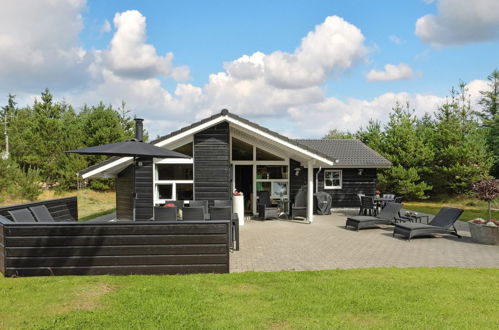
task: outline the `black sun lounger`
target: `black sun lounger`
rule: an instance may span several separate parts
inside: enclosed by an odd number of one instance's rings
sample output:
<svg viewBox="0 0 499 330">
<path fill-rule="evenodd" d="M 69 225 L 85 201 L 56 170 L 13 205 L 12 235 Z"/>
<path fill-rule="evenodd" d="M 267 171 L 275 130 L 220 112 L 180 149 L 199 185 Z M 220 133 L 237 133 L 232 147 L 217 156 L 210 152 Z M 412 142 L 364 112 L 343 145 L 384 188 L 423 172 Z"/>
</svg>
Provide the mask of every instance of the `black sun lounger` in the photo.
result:
<svg viewBox="0 0 499 330">
<path fill-rule="evenodd" d="M 415 223 L 396 223 L 393 232 L 393 237 L 397 234 L 403 236 L 409 240 L 413 237 L 420 236 L 425 236 L 435 234 L 451 234 L 460 238 L 461 236 L 458 234 L 454 224 L 463 212 L 463 210 L 457 208 L 443 207 L 439 212 L 432 220 L 429 224 Z"/>
<path fill-rule="evenodd" d="M 54 222 L 54 219 L 45 205 L 41 205 L 37 206 L 31 207 L 29 209 L 32 213 L 38 222 Z"/>
<path fill-rule="evenodd" d="M 358 216 L 348 217 L 346 221 L 345 228 L 352 227 L 356 229 L 357 231 L 362 228 L 374 227 L 381 224 L 390 225 L 394 223 L 397 216 L 399 212 L 402 207 L 402 203 L 395 203 L 389 202 L 381 211 L 377 216 Z"/>
<path fill-rule="evenodd" d="M 26 208 L 22 208 L 24 209 L 12 210 L 8 211 L 9 214 L 14 222 L 36 222 L 35 218 L 33 216 L 30 211 Z"/>
</svg>

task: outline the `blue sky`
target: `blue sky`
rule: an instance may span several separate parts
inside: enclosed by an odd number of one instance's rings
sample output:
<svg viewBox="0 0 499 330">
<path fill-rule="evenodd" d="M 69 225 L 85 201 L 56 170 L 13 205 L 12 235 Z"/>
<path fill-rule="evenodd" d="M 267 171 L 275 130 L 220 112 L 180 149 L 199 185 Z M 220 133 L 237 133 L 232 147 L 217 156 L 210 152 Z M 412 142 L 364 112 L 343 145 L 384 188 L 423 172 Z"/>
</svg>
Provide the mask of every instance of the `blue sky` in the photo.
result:
<svg viewBox="0 0 499 330">
<path fill-rule="evenodd" d="M 117 105 L 124 99 L 136 115 L 144 117 L 152 135 L 163 134 L 215 112 L 223 107 L 292 137 L 320 137 L 329 129 L 354 130 L 367 123 L 369 118 L 385 121 L 394 101 L 409 101 L 418 113 L 430 112 L 443 102 L 450 88 L 462 81 L 469 82 L 470 93 L 476 100 L 480 89 L 486 88 L 486 76 L 499 65 L 499 6 L 496 0 L 388 1 L 259 1 L 245 2 L 223 1 L 118 1 L 72 0 L 49 3 L 10 0 L 0 15 L 0 51 L 14 54 L 23 49 L 22 55 L 0 55 L 0 93 L 15 93 L 21 103 L 28 103 L 47 86 L 58 99 L 63 98 L 76 106 L 101 101 Z"/>
</svg>

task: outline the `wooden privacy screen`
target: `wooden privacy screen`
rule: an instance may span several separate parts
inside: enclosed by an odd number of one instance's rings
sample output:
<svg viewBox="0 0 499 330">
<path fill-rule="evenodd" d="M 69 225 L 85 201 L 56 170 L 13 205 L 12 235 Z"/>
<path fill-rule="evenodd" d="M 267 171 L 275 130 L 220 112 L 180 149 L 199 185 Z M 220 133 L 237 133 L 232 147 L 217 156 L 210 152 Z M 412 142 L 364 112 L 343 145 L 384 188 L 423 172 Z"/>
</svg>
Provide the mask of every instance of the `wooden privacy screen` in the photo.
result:
<svg viewBox="0 0 499 330">
<path fill-rule="evenodd" d="M 115 275 L 132 274 L 175 274 L 198 273 L 229 273 L 229 221 L 210 221 L 176 222 L 156 221 L 132 223 L 128 222 L 82 223 L 67 222 L 49 223 L 15 223 L 0 219 L 0 271 L 6 276 L 89 275 L 111 274 Z"/>
</svg>

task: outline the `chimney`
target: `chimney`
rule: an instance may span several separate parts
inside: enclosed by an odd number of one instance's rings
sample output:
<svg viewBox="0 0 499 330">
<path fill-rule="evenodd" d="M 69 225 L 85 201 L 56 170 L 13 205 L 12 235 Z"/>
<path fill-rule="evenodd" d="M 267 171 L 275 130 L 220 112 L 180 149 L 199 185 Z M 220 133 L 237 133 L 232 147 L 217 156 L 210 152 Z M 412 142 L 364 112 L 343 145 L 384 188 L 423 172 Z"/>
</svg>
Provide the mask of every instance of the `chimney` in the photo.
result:
<svg viewBox="0 0 499 330">
<path fill-rule="evenodd" d="M 143 142 L 143 119 L 139 118 L 135 118 L 136 125 L 135 126 L 135 139 L 138 141 Z"/>
</svg>

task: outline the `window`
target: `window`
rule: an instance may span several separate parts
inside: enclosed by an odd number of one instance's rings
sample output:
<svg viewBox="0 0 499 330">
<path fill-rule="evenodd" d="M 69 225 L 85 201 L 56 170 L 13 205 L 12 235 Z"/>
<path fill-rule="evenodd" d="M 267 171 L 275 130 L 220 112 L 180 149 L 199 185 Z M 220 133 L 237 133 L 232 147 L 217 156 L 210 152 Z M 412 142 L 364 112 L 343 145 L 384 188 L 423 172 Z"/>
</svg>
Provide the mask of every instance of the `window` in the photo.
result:
<svg viewBox="0 0 499 330">
<path fill-rule="evenodd" d="M 284 166 L 262 165 L 258 165 L 257 168 L 257 179 L 287 179 L 288 177 L 288 166 Z"/>
<path fill-rule="evenodd" d="M 232 160 L 253 160 L 253 147 L 252 145 L 235 138 L 232 138 Z"/>
<path fill-rule="evenodd" d="M 155 164 L 155 203 L 164 203 L 169 200 L 193 200 L 193 163 L 165 163 L 166 160 L 162 160 Z"/>
<path fill-rule="evenodd" d="M 193 180 L 193 168 L 192 164 L 157 164 L 157 176 L 158 180 Z"/>
<path fill-rule="evenodd" d="M 268 152 L 259 148 L 256 148 L 256 160 L 260 161 L 260 160 L 279 161 L 283 161 L 284 159 Z"/>
<path fill-rule="evenodd" d="M 324 173 L 324 188 L 327 189 L 341 189 L 342 187 L 342 171 L 340 170 L 325 170 Z"/>
</svg>

